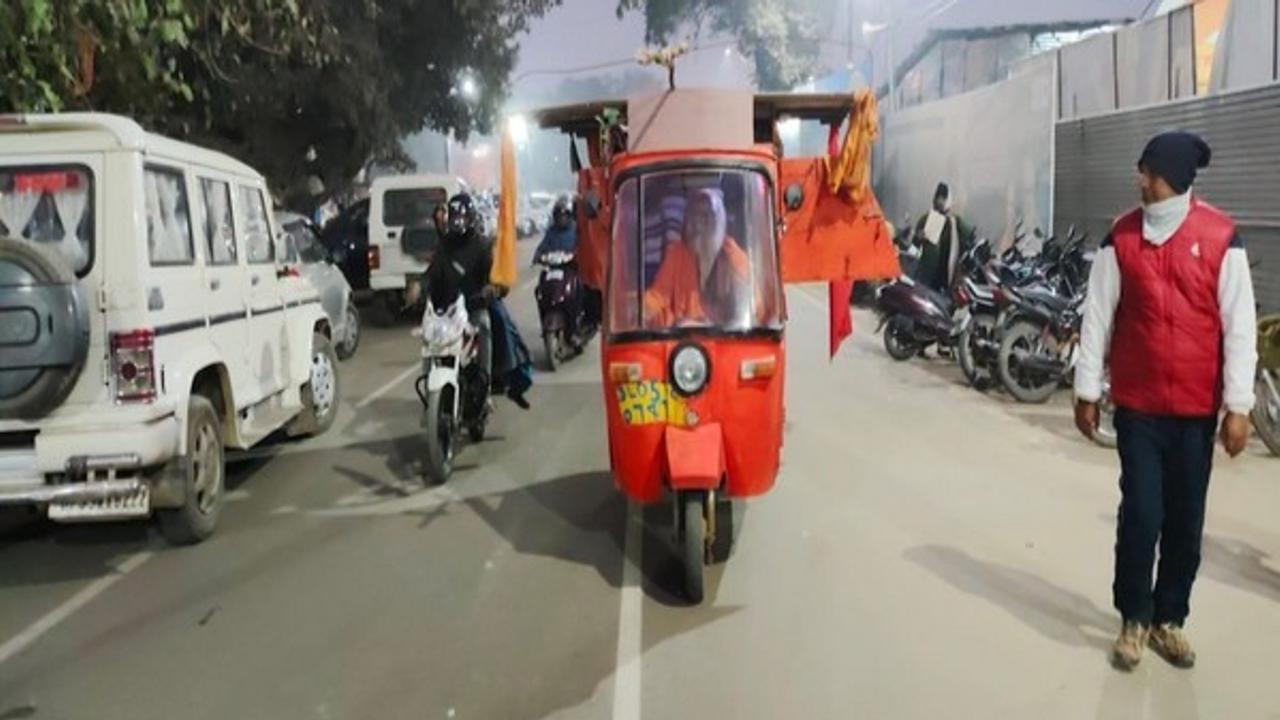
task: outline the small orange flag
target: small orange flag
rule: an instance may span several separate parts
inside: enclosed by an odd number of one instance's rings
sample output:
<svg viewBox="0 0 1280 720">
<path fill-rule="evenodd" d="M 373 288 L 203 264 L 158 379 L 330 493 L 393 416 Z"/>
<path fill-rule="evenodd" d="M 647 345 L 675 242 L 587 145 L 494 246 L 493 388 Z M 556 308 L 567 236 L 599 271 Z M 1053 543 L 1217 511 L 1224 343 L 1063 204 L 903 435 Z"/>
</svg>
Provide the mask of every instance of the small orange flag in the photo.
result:
<svg viewBox="0 0 1280 720">
<path fill-rule="evenodd" d="M 504 128 L 501 134 L 500 167 L 501 171 L 498 225 L 490 283 L 511 289 L 515 286 L 517 278 L 516 239 L 516 201 L 517 197 L 515 152 L 514 141 L 508 129 Z"/>
</svg>

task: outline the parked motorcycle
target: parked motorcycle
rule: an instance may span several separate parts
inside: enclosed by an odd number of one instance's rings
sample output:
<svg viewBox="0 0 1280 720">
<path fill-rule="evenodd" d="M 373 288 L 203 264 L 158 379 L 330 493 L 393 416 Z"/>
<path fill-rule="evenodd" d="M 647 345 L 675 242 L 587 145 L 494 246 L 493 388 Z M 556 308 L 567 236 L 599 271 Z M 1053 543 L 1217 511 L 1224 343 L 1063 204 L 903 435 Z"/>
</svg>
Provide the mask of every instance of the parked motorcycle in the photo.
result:
<svg viewBox="0 0 1280 720">
<path fill-rule="evenodd" d="M 1029 268 L 1005 268 L 1005 276 L 995 295 L 1002 307 L 996 329 L 1001 341 L 996 363 L 998 375 L 1004 388 L 1019 401 L 1026 403 L 1044 403 L 1065 382 L 1071 378 L 1075 364 L 1085 291 L 1093 255 L 1082 250 L 1086 235 L 1076 234 L 1073 227 L 1064 241 L 1046 240 L 1040 255 L 1033 259 Z"/>
<path fill-rule="evenodd" d="M 586 305 L 585 289 L 579 276 L 574 252 L 552 251 L 535 258 L 535 262 L 543 267 L 535 293 L 541 321 L 543 341 L 549 370 L 555 371 L 559 363 L 579 354 L 598 330 L 596 324 L 590 320 Z"/>
<path fill-rule="evenodd" d="M 992 252 L 989 240 L 980 239 L 971 250 L 962 257 L 959 265 L 962 271 L 956 291 L 959 301 L 970 308 L 971 319 L 963 329 L 957 341 L 957 358 L 963 373 L 970 386 L 981 391 L 986 390 L 993 383 L 995 375 L 995 360 L 998 344 L 996 329 L 999 307 L 996 301 L 993 276 L 990 267 Z"/>
<path fill-rule="evenodd" d="M 1280 455 L 1280 315 L 1271 315 L 1260 318 L 1258 324 L 1258 342 L 1259 358 L 1255 388 L 1255 405 L 1252 415 L 1253 425 L 1259 437 L 1273 455 Z"/>
<path fill-rule="evenodd" d="M 437 309 L 428 298 L 419 331 L 422 342 L 423 373 L 415 382 L 415 390 L 424 408 L 422 423 L 426 437 L 425 469 L 427 476 L 437 484 L 445 483 L 451 474 L 461 432 L 465 430 L 472 442 L 483 440 L 490 413 L 489 405 L 490 379 L 479 364 L 479 334 L 469 321 L 464 299 L 459 293 L 456 299 Z"/>
<path fill-rule="evenodd" d="M 1006 390 L 1017 400 L 1024 403 L 1045 403 L 1070 375 L 1074 369 L 1078 348 L 1084 293 L 1079 291 L 1073 297 L 1067 298 L 1045 289 L 1030 289 L 1022 292 L 1017 300 L 1010 324 L 1003 329 L 998 361 L 999 377 Z"/>
</svg>

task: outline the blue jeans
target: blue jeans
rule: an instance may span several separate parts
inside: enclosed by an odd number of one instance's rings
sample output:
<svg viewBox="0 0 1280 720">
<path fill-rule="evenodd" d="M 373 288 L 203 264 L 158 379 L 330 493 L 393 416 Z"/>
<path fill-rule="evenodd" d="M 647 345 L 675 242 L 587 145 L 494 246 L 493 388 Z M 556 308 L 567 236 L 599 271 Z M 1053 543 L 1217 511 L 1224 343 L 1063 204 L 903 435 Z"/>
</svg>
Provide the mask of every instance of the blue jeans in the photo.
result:
<svg viewBox="0 0 1280 720">
<path fill-rule="evenodd" d="M 1201 560 L 1201 544 L 1207 493 L 1212 465 L 1217 418 L 1185 418 L 1145 415 L 1118 407 L 1114 418 L 1122 470 L 1120 482 L 1122 497 L 1118 515 L 1115 574 L 1113 596 L 1115 606 L 1125 620 L 1149 624 L 1172 623 L 1182 625 L 1189 613 L 1189 597 Z M 1154 588 L 1151 580 L 1158 545 L 1159 561 Z"/>
</svg>

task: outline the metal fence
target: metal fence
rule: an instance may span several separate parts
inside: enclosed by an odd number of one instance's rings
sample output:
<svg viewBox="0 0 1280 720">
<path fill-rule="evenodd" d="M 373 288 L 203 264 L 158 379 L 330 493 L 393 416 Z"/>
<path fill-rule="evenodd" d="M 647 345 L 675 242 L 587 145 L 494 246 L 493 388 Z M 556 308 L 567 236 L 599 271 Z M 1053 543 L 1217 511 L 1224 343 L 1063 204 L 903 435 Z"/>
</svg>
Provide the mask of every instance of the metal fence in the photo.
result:
<svg viewBox="0 0 1280 720">
<path fill-rule="evenodd" d="M 1280 311 L 1280 154 L 1280 84 L 1271 84 L 1251 89 L 1157 105 L 1141 109 L 1061 122 L 1056 126 L 1055 225 L 1060 231 L 1071 223 L 1088 230 L 1097 238 L 1104 236 L 1116 216 L 1137 204 L 1136 161 L 1146 140 L 1161 130 L 1184 129 L 1203 135 L 1213 148 L 1213 161 L 1196 182 L 1197 193 L 1235 218 L 1253 259 L 1262 261 L 1255 273 L 1255 289 L 1264 307 Z"/>
</svg>

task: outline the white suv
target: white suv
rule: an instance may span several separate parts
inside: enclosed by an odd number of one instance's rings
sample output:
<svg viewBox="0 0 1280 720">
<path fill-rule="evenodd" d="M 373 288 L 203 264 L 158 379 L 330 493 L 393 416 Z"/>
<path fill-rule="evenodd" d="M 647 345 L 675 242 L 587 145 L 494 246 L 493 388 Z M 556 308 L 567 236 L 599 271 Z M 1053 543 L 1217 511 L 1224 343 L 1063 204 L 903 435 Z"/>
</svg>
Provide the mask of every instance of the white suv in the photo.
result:
<svg viewBox="0 0 1280 720">
<path fill-rule="evenodd" d="M 0 505 L 31 505 L 58 521 L 121 519 L 157 515 L 164 535 L 174 543 L 196 543 L 213 533 L 224 496 L 224 448 L 248 448 L 284 426 L 293 434 L 318 434 L 333 424 L 339 390 L 329 322 L 316 296 L 301 297 L 284 289 L 277 273 L 271 207 L 263 178 L 251 168 L 224 155 L 147 133 L 129 119 L 105 114 L 0 116 Z"/>
<path fill-rule="evenodd" d="M 368 251 L 370 287 L 384 308 L 395 314 L 405 304 L 405 291 L 411 279 L 425 272 L 427 265 L 426 257 L 435 250 L 438 239 L 434 222 L 435 212 L 445 209 L 449 198 L 468 189 L 464 181 L 456 177 L 437 174 L 387 176 L 376 178 L 370 186 L 369 245 Z"/>
</svg>

